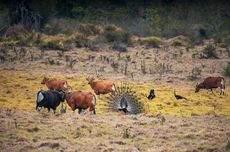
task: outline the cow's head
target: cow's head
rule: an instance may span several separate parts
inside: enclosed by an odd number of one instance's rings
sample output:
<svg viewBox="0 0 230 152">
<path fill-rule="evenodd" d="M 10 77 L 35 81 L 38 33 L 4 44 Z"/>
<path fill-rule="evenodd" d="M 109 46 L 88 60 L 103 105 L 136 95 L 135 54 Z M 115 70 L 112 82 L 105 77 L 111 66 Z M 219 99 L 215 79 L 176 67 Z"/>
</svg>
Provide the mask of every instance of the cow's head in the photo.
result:
<svg viewBox="0 0 230 152">
<path fill-rule="evenodd" d="M 40 111 L 44 103 L 44 99 L 43 101 L 44 97 L 44 94 L 42 93 L 43 91 L 42 90 L 37 93 L 36 102 L 36 110 L 39 111 Z"/>
<path fill-rule="evenodd" d="M 96 79 L 94 78 L 87 77 L 86 80 L 88 81 L 88 85 L 89 84 Z"/>
<path fill-rule="evenodd" d="M 200 88 L 201 90 L 200 85 L 197 84 L 199 83 L 196 84 L 195 93 L 199 92 Z"/>
<path fill-rule="evenodd" d="M 63 103 L 65 100 L 65 93 L 66 95 L 65 90 L 64 92 L 63 90 L 59 92 L 60 98 Z"/>
<path fill-rule="evenodd" d="M 41 84 L 45 84 L 49 79 L 50 78 L 44 77 L 42 81 L 41 80 Z"/>
</svg>

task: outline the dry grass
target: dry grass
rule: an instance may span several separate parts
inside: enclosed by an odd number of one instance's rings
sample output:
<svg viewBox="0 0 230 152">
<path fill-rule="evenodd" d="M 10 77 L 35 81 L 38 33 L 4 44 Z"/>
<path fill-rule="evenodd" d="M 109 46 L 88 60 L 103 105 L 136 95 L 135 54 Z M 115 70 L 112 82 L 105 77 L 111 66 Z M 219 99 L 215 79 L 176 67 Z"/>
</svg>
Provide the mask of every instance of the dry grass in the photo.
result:
<svg viewBox="0 0 230 152">
<path fill-rule="evenodd" d="M 104 151 L 117 151 L 121 152 L 134 151 L 155 151 L 159 152 L 168 151 L 178 151 L 182 152 L 189 151 L 228 151 L 229 149 L 228 139 L 230 134 L 229 129 L 230 124 L 229 117 L 202 116 L 186 117 L 155 115 L 145 114 L 122 117 L 115 113 L 111 113 L 95 115 L 79 115 L 68 112 L 63 115 L 55 115 L 51 113 L 49 114 L 45 112 L 38 113 L 36 112 L 27 112 L 19 110 L 5 110 L 1 109 L 0 114 L 0 133 L 0 147 L 2 152 L 9 151 L 94 151 Z"/>
<path fill-rule="evenodd" d="M 217 48 L 217 52 L 219 59 L 201 59 L 202 51 L 210 42 L 204 42 L 204 46 L 194 46 L 194 48 L 187 48 L 183 46 L 160 46 L 160 48 L 146 48 L 142 46 L 136 46 L 128 49 L 128 51 L 120 53 L 109 50 L 95 51 L 91 51 L 86 48 L 74 48 L 69 51 L 43 50 L 33 47 L 2 47 L 0 53 L 0 147 L 1 151 L 114 151 L 228 151 L 230 134 L 229 132 L 230 100 L 229 79 L 226 77 L 226 92 L 225 96 L 219 96 L 219 89 L 215 90 L 214 94 L 202 90 L 195 95 L 194 88 L 197 82 L 201 82 L 204 77 L 217 75 L 221 75 L 229 60 L 228 52 L 222 48 Z M 35 110 L 35 94 L 41 89 L 47 89 L 40 83 L 44 75 L 55 78 L 66 79 L 73 89 L 87 91 L 92 91 L 86 80 L 86 76 L 98 76 L 98 78 L 113 81 L 118 86 L 122 80 L 134 86 L 133 88 L 140 100 L 144 104 L 145 114 L 135 115 L 131 115 L 123 117 L 116 113 L 110 113 L 105 110 L 105 103 L 107 95 L 102 95 L 97 102 L 97 116 L 87 115 L 89 114 L 81 115 L 74 113 L 68 108 L 67 113 L 62 115 L 50 113 L 43 109 L 39 114 Z M 59 35 L 58 41 L 63 41 L 74 40 L 77 36 L 74 34 L 68 37 Z M 151 101 L 146 99 L 150 89 L 155 89 L 156 98 Z M 177 93 L 189 99 L 188 101 L 184 100 L 176 100 L 173 94 L 174 88 Z M 50 36 L 40 37 L 46 41 L 55 41 L 56 37 Z M 91 40 L 95 40 L 96 36 L 86 37 Z"/>
</svg>

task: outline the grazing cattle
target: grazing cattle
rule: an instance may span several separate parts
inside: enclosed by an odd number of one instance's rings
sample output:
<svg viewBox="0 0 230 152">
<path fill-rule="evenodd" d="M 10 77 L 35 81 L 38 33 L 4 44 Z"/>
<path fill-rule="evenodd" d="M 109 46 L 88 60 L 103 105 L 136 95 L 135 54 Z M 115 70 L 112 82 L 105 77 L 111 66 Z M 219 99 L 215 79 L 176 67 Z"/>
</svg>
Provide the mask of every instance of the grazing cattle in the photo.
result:
<svg viewBox="0 0 230 152">
<path fill-rule="evenodd" d="M 94 91 L 96 95 L 105 94 L 112 92 L 116 91 L 115 90 L 115 85 L 111 82 L 99 81 L 95 81 L 94 78 L 87 78 L 88 84 L 90 84 L 91 87 Z"/>
<path fill-rule="evenodd" d="M 62 90 L 66 90 L 68 88 L 68 84 L 66 80 L 51 80 L 48 78 L 44 77 L 44 78 L 41 83 L 42 84 L 47 86 L 49 88 L 47 89 L 54 90 L 60 90 L 58 91 Z"/>
<path fill-rule="evenodd" d="M 213 90 L 211 89 L 216 88 L 220 87 L 221 90 L 220 95 L 224 94 L 222 95 L 224 95 L 225 87 L 225 81 L 223 77 L 207 77 L 203 82 L 198 85 L 197 83 L 195 91 L 196 93 L 199 92 L 200 89 L 208 89 L 206 90 L 210 89 L 212 92 Z"/>
<path fill-rule="evenodd" d="M 47 108 L 48 108 L 48 111 L 50 111 L 50 109 L 53 109 L 55 114 L 56 111 L 56 108 L 59 106 L 60 102 L 64 102 L 64 94 L 63 92 L 59 92 L 54 90 L 49 90 L 47 91 L 41 90 L 37 93 L 36 106 L 36 110 L 39 111 L 42 107 Z"/>
<path fill-rule="evenodd" d="M 155 94 L 154 89 L 151 89 L 148 97 L 146 97 L 150 100 L 153 100 L 151 99 L 155 98 Z"/>
<path fill-rule="evenodd" d="M 71 108 L 74 112 L 77 108 L 78 109 L 78 113 L 80 114 L 82 110 L 89 109 L 89 111 L 93 113 L 94 114 L 96 114 L 95 105 L 96 107 L 96 97 L 90 92 L 74 91 L 73 92 L 65 93 L 65 98 L 67 102 L 67 103 Z"/>
</svg>

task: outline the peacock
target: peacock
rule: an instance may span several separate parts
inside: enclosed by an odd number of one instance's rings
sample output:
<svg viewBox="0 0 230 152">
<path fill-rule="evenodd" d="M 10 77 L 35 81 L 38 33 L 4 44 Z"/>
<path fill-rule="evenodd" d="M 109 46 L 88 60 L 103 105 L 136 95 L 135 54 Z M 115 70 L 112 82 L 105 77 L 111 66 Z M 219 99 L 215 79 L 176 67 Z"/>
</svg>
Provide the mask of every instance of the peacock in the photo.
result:
<svg viewBox="0 0 230 152">
<path fill-rule="evenodd" d="M 188 99 L 180 95 L 176 94 L 175 89 L 174 91 L 174 95 L 177 100 L 183 99 L 188 100 Z"/>
<path fill-rule="evenodd" d="M 121 86 L 117 86 L 116 89 L 116 91 L 114 93 L 107 97 L 107 100 L 105 106 L 106 106 L 106 110 L 109 111 L 117 112 L 119 111 L 125 114 L 136 114 L 144 112 L 144 106 L 142 102 L 141 103 L 138 97 L 137 98 L 136 92 L 131 89 L 133 88 L 126 84 L 121 84 Z"/>
</svg>

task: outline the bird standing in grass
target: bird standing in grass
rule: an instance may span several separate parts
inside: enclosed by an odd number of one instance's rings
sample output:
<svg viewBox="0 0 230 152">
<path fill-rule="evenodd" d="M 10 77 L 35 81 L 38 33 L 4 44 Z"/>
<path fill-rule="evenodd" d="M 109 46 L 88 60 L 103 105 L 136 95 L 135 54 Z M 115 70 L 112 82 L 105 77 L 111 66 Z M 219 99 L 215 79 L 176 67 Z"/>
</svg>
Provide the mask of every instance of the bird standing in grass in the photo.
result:
<svg viewBox="0 0 230 152">
<path fill-rule="evenodd" d="M 180 95 L 177 95 L 174 89 L 174 95 L 177 100 L 183 99 L 188 100 L 188 99 Z"/>
<path fill-rule="evenodd" d="M 151 100 L 156 97 L 155 94 L 154 89 L 151 89 L 148 97 L 146 97 L 150 100 Z"/>
</svg>

